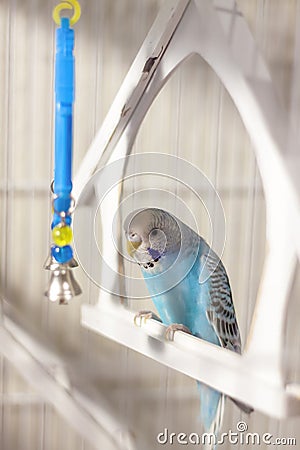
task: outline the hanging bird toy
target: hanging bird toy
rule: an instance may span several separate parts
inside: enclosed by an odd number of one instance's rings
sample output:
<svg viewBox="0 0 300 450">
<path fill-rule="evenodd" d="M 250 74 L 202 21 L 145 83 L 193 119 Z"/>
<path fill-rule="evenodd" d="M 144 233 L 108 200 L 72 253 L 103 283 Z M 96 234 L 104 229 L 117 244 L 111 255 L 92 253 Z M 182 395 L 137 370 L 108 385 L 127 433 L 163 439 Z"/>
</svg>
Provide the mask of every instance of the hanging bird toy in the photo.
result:
<svg viewBox="0 0 300 450">
<path fill-rule="evenodd" d="M 80 294 L 81 290 L 72 273 L 72 269 L 78 265 L 73 255 L 72 240 L 72 215 L 75 206 L 75 202 L 71 194 L 72 188 L 72 157 L 73 123 L 74 83 L 74 30 L 70 27 L 79 20 L 81 12 L 80 4 L 75 0 L 67 0 L 57 5 L 53 11 L 53 19 L 58 26 L 56 33 L 55 78 L 55 140 L 54 163 L 54 179 L 51 184 L 53 218 L 51 226 L 53 243 L 50 249 L 50 254 L 43 268 L 51 271 L 50 282 L 45 294 L 51 301 L 57 301 L 61 304 L 67 304 L 72 297 Z M 74 13 L 70 19 L 66 17 L 59 17 L 62 9 L 73 9 Z"/>
</svg>

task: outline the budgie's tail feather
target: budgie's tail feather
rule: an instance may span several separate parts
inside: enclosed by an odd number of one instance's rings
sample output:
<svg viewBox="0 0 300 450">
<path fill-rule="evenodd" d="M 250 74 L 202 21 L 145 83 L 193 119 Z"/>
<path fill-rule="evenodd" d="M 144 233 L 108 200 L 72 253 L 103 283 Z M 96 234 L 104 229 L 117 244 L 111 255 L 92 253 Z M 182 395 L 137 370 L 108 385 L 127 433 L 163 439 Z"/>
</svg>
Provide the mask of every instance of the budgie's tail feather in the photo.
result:
<svg viewBox="0 0 300 450">
<path fill-rule="evenodd" d="M 208 442 L 204 445 L 204 449 L 207 450 L 216 450 L 217 448 L 218 435 L 222 425 L 224 412 L 225 402 L 225 396 L 222 394 L 219 401 L 216 414 L 214 419 L 208 432 L 209 433 L 213 434 L 215 437 L 215 442 L 213 439 L 210 443 Z"/>
<path fill-rule="evenodd" d="M 197 383 L 200 396 L 200 418 L 205 430 L 204 441 L 204 450 L 215 450 L 216 448 L 215 442 L 217 442 L 220 429 L 221 428 L 224 410 L 225 396 L 219 392 L 208 386 L 198 381 Z"/>
<path fill-rule="evenodd" d="M 216 415 L 214 420 L 212 423 L 210 430 L 210 432 L 215 434 L 217 438 L 219 432 L 222 425 L 224 412 L 225 402 L 225 397 L 223 394 L 220 396 L 220 400 L 218 406 Z"/>
</svg>

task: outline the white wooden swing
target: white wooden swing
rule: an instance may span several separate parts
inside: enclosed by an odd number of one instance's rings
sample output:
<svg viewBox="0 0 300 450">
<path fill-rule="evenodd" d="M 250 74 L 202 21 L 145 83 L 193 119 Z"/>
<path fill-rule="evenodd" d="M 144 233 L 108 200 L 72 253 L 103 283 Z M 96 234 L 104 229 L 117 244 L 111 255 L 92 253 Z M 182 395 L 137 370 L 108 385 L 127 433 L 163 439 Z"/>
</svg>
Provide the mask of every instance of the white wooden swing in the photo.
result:
<svg viewBox="0 0 300 450">
<path fill-rule="evenodd" d="M 175 0 L 162 9 L 140 50 L 119 91 L 103 124 L 81 165 L 74 182 L 74 196 L 79 198 L 74 220 L 74 233 L 76 249 L 80 262 L 87 246 L 80 235 L 80 222 L 85 222 L 86 235 L 94 236 L 93 221 L 99 201 L 97 182 L 101 183 L 101 175 L 92 176 L 96 169 L 130 154 L 131 149 L 141 123 L 153 101 L 176 68 L 189 56 L 196 53 L 202 57 L 216 73 L 233 99 L 253 143 L 265 193 L 267 221 L 266 225 L 267 253 L 254 315 L 244 354 L 240 356 L 180 332 L 176 333 L 173 343 L 164 339 L 165 326 L 150 319 L 140 329 L 134 326 L 134 313 L 126 309 L 106 292 L 102 290 L 97 306 L 84 305 L 82 309 L 82 325 L 113 340 L 238 399 L 271 416 L 280 418 L 300 414 L 300 385 L 286 385 L 283 374 L 283 345 L 285 318 L 288 305 L 290 287 L 295 268 L 300 256 L 300 228 L 299 187 L 300 160 L 297 156 L 297 144 L 292 138 L 286 115 L 278 104 L 270 75 L 243 17 L 237 10 L 234 0 Z M 112 244 L 111 231 L 104 219 L 102 226 L 103 250 L 107 261 L 117 271 L 118 255 Z M 118 206 L 119 197 L 116 192 L 111 207 Z M 97 244 L 92 245 L 96 254 L 89 256 L 92 261 L 97 257 Z M 155 346 L 151 338 L 160 341 L 161 345 Z"/>
</svg>

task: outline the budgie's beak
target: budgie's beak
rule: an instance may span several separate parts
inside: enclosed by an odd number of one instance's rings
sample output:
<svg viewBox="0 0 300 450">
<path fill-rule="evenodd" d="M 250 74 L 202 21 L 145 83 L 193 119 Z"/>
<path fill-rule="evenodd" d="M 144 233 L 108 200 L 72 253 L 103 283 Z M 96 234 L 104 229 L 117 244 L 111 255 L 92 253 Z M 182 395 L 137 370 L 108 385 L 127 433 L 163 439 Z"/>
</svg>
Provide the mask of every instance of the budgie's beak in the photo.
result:
<svg viewBox="0 0 300 450">
<path fill-rule="evenodd" d="M 127 251 L 130 256 L 133 257 L 133 255 L 138 248 L 141 244 L 141 242 L 135 242 L 127 240 Z"/>
</svg>

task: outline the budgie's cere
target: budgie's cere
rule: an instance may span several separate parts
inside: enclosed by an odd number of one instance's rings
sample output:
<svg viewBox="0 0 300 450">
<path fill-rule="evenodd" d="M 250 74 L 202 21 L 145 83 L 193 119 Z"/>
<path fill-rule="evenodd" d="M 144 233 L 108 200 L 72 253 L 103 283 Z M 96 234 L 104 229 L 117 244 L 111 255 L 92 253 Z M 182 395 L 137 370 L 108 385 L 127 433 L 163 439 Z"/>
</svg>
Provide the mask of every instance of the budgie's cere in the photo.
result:
<svg viewBox="0 0 300 450">
<path fill-rule="evenodd" d="M 167 325 L 175 324 L 182 324 L 190 329 L 192 334 L 210 342 L 240 353 L 241 349 L 240 336 L 233 303 L 229 281 L 223 264 L 202 237 L 172 215 L 160 209 L 150 208 L 132 213 L 126 220 L 124 226 L 128 244 L 127 248 L 129 253 L 140 266 L 150 294 L 162 321 Z M 200 395 L 200 415 L 205 429 L 217 434 L 222 418 L 224 399 L 222 394 L 202 384 L 198 383 Z M 236 402 L 246 412 L 251 412 L 251 408 Z"/>
</svg>

